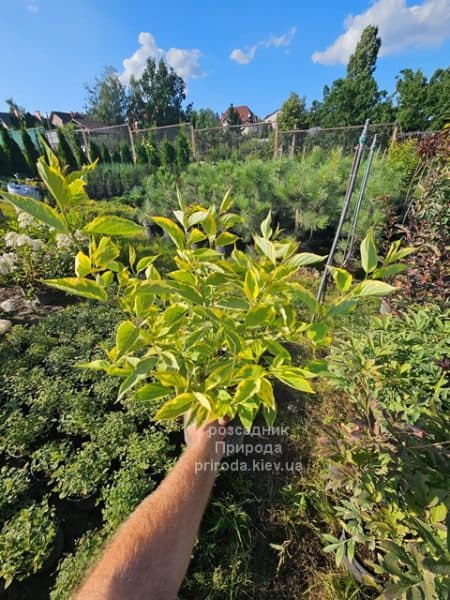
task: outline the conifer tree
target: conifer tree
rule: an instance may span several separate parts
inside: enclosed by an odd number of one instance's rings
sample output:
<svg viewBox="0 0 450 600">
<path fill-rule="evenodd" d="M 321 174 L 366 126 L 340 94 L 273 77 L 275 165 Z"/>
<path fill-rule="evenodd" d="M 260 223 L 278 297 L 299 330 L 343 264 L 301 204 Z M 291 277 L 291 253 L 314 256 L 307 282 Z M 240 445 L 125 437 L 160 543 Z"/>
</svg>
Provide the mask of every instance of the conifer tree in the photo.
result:
<svg viewBox="0 0 450 600">
<path fill-rule="evenodd" d="M 57 131 L 58 142 L 57 153 L 63 165 L 66 166 L 71 170 L 75 170 L 78 168 L 76 159 L 73 153 L 69 143 L 66 137 L 62 128 L 58 128 Z"/>
<path fill-rule="evenodd" d="M 37 176 L 37 171 L 36 164 L 39 157 L 39 153 L 28 132 L 25 128 L 22 128 L 22 133 L 23 154 L 28 166 L 28 168 L 33 177 Z"/>
<path fill-rule="evenodd" d="M 190 161 L 190 149 L 188 140 L 182 128 L 180 128 L 175 142 L 176 160 L 177 167 L 180 169 L 184 169 L 188 165 Z"/>
</svg>

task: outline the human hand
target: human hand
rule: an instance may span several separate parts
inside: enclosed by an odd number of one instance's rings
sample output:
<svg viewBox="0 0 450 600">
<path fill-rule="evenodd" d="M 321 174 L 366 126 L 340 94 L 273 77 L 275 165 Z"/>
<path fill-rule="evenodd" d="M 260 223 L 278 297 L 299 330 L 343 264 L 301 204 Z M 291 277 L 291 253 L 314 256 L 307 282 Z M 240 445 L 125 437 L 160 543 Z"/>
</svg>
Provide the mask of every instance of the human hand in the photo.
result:
<svg viewBox="0 0 450 600">
<path fill-rule="evenodd" d="M 217 443 L 223 441 L 227 434 L 227 424 L 230 420 L 226 418 L 218 420 L 204 424 L 198 427 L 195 424 L 185 427 L 185 439 L 188 446 L 192 446 L 199 447 L 210 450 L 216 460 L 219 460 L 223 457 L 224 445 Z M 185 416 L 185 424 L 187 421 L 187 416 Z"/>
</svg>

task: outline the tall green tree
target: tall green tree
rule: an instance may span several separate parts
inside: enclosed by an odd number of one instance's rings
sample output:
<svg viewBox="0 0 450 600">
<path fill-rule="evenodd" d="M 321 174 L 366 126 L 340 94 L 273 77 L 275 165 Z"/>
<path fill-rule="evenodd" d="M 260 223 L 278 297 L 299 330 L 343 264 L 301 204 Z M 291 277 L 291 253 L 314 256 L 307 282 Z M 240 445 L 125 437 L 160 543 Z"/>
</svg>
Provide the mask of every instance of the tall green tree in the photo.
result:
<svg viewBox="0 0 450 600">
<path fill-rule="evenodd" d="M 129 101 L 126 88 L 120 80 L 118 72 L 111 66 L 107 66 L 104 70 L 100 77 L 95 80 L 94 84 L 85 86 L 87 92 L 86 105 L 86 113 L 92 118 L 100 121 L 108 125 L 116 125 L 125 123 L 129 105 Z"/>
<path fill-rule="evenodd" d="M 77 131 L 74 124 L 68 124 L 63 128 L 64 134 L 70 146 L 79 169 L 82 165 L 87 163 L 88 161 L 81 144 L 80 135 Z"/>
<path fill-rule="evenodd" d="M 76 159 L 69 143 L 62 128 L 57 128 L 57 134 L 58 140 L 57 153 L 62 162 L 64 166 L 67 166 L 71 170 L 76 170 L 78 167 Z"/>
<path fill-rule="evenodd" d="M 179 123 L 185 119 L 185 112 L 182 106 L 186 98 L 184 81 L 170 66 L 170 69 L 162 58 L 158 63 L 152 58 L 148 58 L 144 72 L 139 79 L 132 77 L 129 84 L 130 91 L 129 118 L 133 121 L 138 123 L 138 127 L 143 128 L 154 125 L 161 126 Z"/>
<path fill-rule="evenodd" d="M 208 108 L 204 108 L 197 110 L 193 110 L 191 113 L 191 122 L 195 128 L 200 129 L 217 127 L 220 126 L 220 118 L 218 114 L 212 110 Z"/>
<path fill-rule="evenodd" d="M 367 118 L 372 118 L 376 115 L 377 105 L 385 98 L 385 93 L 378 90 L 378 86 L 373 74 L 376 67 L 376 62 L 381 43 L 377 27 L 370 25 L 363 30 L 361 37 L 348 63 L 346 77 L 335 80 L 330 88 L 324 87 L 324 96 L 320 111 L 320 125 L 327 127 L 362 124 Z"/>
<path fill-rule="evenodd" d="M 450 121 L 450 66 L 445 69 L 437 69 L 431 77 L 429 81 L 428 94 L 427 102 L 429 111 L 429 128 L 433 130 L 440 130 L 444 125 Z"/>
<path fill-rule="evenodd" d="M 290 96 L 283 104 L 280 110 L 280 113 L 278 117 L 278 124 L 281 130 L 305 129 L 309 127 L 309 117 L 308 112 L 306 109 L 306 102 L 304 98 L 300 98 L 298 94 L 294 92 L 291 92 Z"/>
<path fill-rule="evenodd" d="M 397 109 L 397 119 L 402 129 L 406 131 L 423 131 L 427 129 L 429 124 L 428 87 L 427 79 L 421 70 L 403 69 L 397 79 L 396 85 Z"/>
<path fill-rule="evenodd" d="M 22 128 L 21 134 L 22 136 L 23 154 L 28 166 L 29 171 L 33 176 L 37 176 L 37 171 L 36 164 L 39 157 L 39 153 L 28 132 L 26 128 Z"/>
</svg>

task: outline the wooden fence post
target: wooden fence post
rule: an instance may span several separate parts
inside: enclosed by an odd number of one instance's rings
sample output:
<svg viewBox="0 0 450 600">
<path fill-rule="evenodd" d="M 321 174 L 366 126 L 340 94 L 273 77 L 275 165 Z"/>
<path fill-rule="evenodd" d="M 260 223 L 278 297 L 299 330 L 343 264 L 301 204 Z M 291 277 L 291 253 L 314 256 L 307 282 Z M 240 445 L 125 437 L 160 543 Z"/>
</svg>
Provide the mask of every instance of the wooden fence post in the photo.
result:
<svg viewBox="0 0 450 600">
<path fill-rule="evenodd" d="M 191 136 L 192 154 L 195 161 L 197 153 L 196 150 L 196 140 L 194 127 L 192 123 L 190 124 L 191 130 Z"/>
<path fill-rule="evenodd" d="M 129 137 L 130 139 L 130 143 L 133 161 L 135 164 L 137 159 L 136 154 L 134 142 L 133 133 L 131 128 L 129 124 L 127 125 Z"/>
<path fill-rule="evenodd" d="M 274 158 L 277 158 L 278 154 L 279 138 L 279 132 L 278 121 L 276 118 L 274 126 Z"/>
</svg>

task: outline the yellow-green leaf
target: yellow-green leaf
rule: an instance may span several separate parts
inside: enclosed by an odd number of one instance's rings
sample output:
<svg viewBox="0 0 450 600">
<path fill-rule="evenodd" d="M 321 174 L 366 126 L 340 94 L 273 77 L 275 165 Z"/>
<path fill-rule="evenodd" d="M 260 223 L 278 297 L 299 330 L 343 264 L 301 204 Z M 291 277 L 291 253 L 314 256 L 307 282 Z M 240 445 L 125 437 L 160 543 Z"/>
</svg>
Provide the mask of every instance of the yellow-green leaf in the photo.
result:
<svg viewBox="0 0 450 600">
<path fill-rule="evenodd" d="M 140 331 L 139 327 L 135 326 L 132 322 L 128 321 L 123 321 L 120 325 L 117 331 L 116 338 L 116 345 L 118 352 L 116 358 L 118 359 L 128 352 L 133 346 L 139 337 Z"/>
<path fill-rule="evenodd" d="M 58 279 L 45 280 L 46 285 L 60 290 L 69 294 L 102 301 L 106 301 L 108 297 L 105 290 L 93 280 L 85 278 L 62 278 Z"/>
<path fill-rule="evenodd" d="M 358 285 L 358 287 L 355 291 L 355 294 L 360 297 L 373 296 L 380 296 L 387 295 L 397 290 L 396 288 L 384 282 L 380 281 L 371 280 L 369 281 L 365 281 Z"/>
<path fill-rule="evenodd" d="M 185 242 L 185 236 L 183 232 L 179 226 L 175 223 L 169 219 L 165 217 L 152 217 L 152 220 L 167 233 L 174 243 L 178 249 L 183 249 Z"/>
<path fill-rule="evenodd" d="M 41 201 L 28 197 L 24 197 L 0 191 L 0 196 L 6 201 L 22 211 L 30 215 L 40 222 L 50 227 L 53 227 L 57 232 L 64 233 L 68 233 L 68 229 L 64 220 L 54 208 Z"/>
<path fill-rule="evenodd" d="M 370 231 L 362 241 L 360 245 L 361 263 L 365 273 L 369 274 L 376 269 L 377 264 L 378 260 L 377 251 L 374 240 L 372 231 Z"/>
<path fill-rule="evenodd" d="M 253 300 L 257 298 L 260 290 L 258 282 L 258 275 L 254 269 L 249 269 L 246 273 L 244 283 L 244 292 L 248 300 Z"/>
<path fill-rule="evenodd" d="M 305 378 L 303 374 L 302 370 L 295 367 L 280 367 L 274 370 L 273 373 L 275 377 L 289 386 L 301 391 L 308 393 L 314 393 L 314 391 L 310 384 Z"/>
<path fill-rule="evenodd" d="M 216 246 L 225 246 L 230 245 L 236 243 L 234 242 L 240 238 L 236 235 L 229 232 L 223 232 L 216 238 L 215 242 Z"/>
<path fill-rule="evenodd" d="M 331 266 L 328 266 L 329 271 L 330 271 L 338 289 L 343 292 L 347 291 L 350 289 L 353 279 L 352 275 L 344 269 Z"/>
<path fill-rule="evenodd" d="M 190 392 L 185 392 L 178 395 L 164 404 L 155 416 L 155 420 L 173 419 L 188 411 L 196 401 L 196 398 L 194 394 Z"/>
<path fill-rule="evenodd" d="M 92 272 L 91 262 L 89 257 L 81 251 L 79 251 L 76 256 L 75 261 L 75 271 L 78 277 L 83 277 L 88 274 Z"/>
<path fill-rule="evenodd" d="M 120 217 L 112 215 L 103 215 L 96 218 L 87 225 L 84 229 L 87 233 L 96 233 L 115 236 L 133 237 L 145 234 L 145 228 L 130 220 Z"/>
</svg>

